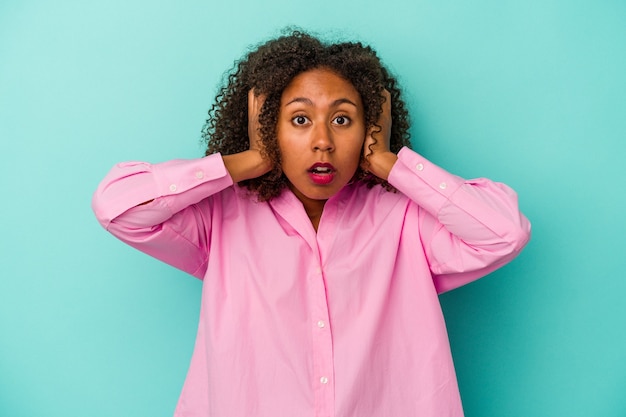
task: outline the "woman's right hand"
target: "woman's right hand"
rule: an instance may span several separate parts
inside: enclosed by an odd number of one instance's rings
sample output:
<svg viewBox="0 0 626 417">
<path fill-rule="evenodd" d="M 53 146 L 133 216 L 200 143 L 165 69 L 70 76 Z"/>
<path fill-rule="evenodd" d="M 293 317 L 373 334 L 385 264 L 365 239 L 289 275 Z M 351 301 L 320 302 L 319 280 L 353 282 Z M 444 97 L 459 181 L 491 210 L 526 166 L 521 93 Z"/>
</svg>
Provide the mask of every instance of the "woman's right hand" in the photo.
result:
<svg viewBox="0 0 626 417">
<path fill-rule="evenodd" d="M 227 155 L 223 155 L 224 163 L 234 182 L 238 182 L 244 180 L 259 177 L 270 171 L 273 167 L 273 163 L 265 157 L 262 151 L 263 145 L 261 140 L 259 118 L 265 99 L 265 95 L 256 95 L 254 89 L 250 89 L 248 93 L 248 122 L 249 150 L 237 154 Z"/>
</svg>

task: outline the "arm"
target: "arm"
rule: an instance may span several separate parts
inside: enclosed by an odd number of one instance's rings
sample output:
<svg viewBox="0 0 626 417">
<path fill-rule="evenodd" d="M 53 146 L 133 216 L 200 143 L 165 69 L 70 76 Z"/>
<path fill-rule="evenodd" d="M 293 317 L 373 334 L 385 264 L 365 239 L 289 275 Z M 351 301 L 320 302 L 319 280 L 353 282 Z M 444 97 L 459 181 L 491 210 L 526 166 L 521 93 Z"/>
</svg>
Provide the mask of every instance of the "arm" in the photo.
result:
<svg viewBox="0 0 626 417">
<path fill-rule="evenodd" d="M 389 175 L 389 182 L 419 206 L 419 232 L 434 279 L 437 290 L 441 292 L 450 290 L 482 277 L 512 260 L 526 244 L 530 237 L 530 224 L 524 215 L 519 211 L 516 193 L 506 185 L 485 179 L 465 180 L 449 173 L 405 147 L 398 153 L 398 160 Z"/>
<path fill-rule="evenodd" d="M 215 154 L 201 159 L 191 160 L 176 160 L 158 164 L 151 164 L 140 162 L 128 162 L 114 166 L 97 188 L 92 200 L 92 207 L 97 218 L 103 227 L 125 243 L 199 278 L 203 277 L 206 260 L 213 205 L 207 198 L 230 186 L 233 182 L 219 154 Z"/>
<path fill-rule="evenodd" d="M 366 169 L 381 178 L 385 179 L 414 202 L 419 208 L 419 231 L 437 290 L 443 292 L 455 288 L 487 274 L 513 259 L 530 239 L 530 223 L 519 211 L 516 193 L 505 185 L 485 179 L 465 180 L 449 173 L 407 148 L 402 149 L 397 156 L 389 151 L 389 133 L 391 129 L 391 110 L 390 95 L 386 92 L 386 99 L 378 125 L 382 127 L 380 132 L 371 131 L 366 139 Z"/>
<path fill-rule="evenodd" d="M 262 97 L 255 97 L 251 90 L 248 101 L 250 146 L 248 151 L 222 157 L 218 154 L 195 160 L 174 160 L 159 164 L 152 164 L 140 162 L 129 162 L 116 165 L 103 180 L 93 196 L 92 205 L 95 215 L 104 228 L 126 243 L 144 252 L 199 278 L 203 277 L 206 264 L 213 207 L 213 200 L 206 198 L 216 194 L 238 181 L 262 175 L 272 167 L 262 155 L 258 131 L 258 114 L 262 105 Z"/>
</svg>

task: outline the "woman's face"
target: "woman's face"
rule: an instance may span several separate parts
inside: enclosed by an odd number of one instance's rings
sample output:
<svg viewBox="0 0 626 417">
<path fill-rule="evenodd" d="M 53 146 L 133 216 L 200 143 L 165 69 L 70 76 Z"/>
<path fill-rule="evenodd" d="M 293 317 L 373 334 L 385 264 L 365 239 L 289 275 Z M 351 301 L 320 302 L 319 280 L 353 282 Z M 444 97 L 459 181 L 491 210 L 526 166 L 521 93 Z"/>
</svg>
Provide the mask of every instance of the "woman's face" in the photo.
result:
<svg viewBox="0 0 626 417">
<path fill-rule="evenodd" d="M 282 169 L 290 184 L 291 189 L 307 208 L 311 205 L 323 205 L 326 200 L 335 194 L 351 180 L 359 165 L 365 136 L 364 111 L 360 95 L 351 83 L 327 69 L 313 69 L 300 74 L 293 79 L 282 93 L 277 128 L 277 137 L 282 159 Z"/>
</svg>

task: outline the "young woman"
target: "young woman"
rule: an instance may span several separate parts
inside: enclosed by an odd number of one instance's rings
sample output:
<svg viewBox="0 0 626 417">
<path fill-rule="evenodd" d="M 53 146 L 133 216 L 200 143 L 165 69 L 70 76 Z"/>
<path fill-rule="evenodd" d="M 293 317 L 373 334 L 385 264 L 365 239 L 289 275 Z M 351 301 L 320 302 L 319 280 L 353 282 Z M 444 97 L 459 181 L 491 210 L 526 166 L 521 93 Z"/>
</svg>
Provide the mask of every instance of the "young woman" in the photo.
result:
<svg viewBox="0 0 626 417">
<path fill-rule="evenodd" d="M 94 195 L 93 208 L 102 225 L 121 240 L 204 281 L 199 327 L 194 353 L 175 416 L 248 417 L 252 416 L 449 417 L 463 414 L 438 294 L 475 280 L 512 260 L 529 240 L 530 224 L 518 210 L 516 194 L 507 186 L 484 179 L 465 180 L 451 174 L 409 149 L 407 113 L 396 83 L 371 49 L 358 43 L 325 44 L 305 33 L 295 32 L 263 44 L 240 61 L 217 97 L 203 133 L 208 142 L 207 157 L 154 164 L 135 162 L 117 164 L 105 178 Z"/>
</svg>

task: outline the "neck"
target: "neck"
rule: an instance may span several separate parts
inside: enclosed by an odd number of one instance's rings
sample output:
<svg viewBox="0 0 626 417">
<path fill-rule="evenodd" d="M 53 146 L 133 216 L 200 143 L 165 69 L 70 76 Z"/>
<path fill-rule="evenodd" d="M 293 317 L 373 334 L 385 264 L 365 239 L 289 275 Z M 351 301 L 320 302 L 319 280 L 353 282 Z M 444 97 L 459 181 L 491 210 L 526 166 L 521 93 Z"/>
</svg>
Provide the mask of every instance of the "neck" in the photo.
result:
<svg viewBox="0 0 626 417">
<path fill-rule="evenodd" d="M 316 232 L 317 231 L 323 210 L 326 200 L 315 200 L 303 201 L 301 200 L 303 204 L 305 211 L 311 222 Z"/>
<path fill-rule="evenodd" d="M 323 210 L 319 210 L 321 211 L 315 213 L 311 213 L 307 210 L 307 214 L 316 232 L 317 232 L 321 216 Z"/>
<path fill-rule="evenodd" d="M 295 195 L 302 203 L 305 211 L 311 222 L 316 232 L 317 231 L 323 210 L 325 204 L 327 200 L 322 200 L 312 199 L 305 196 L 294 187 L 289 187 Z"/>
</svg>

